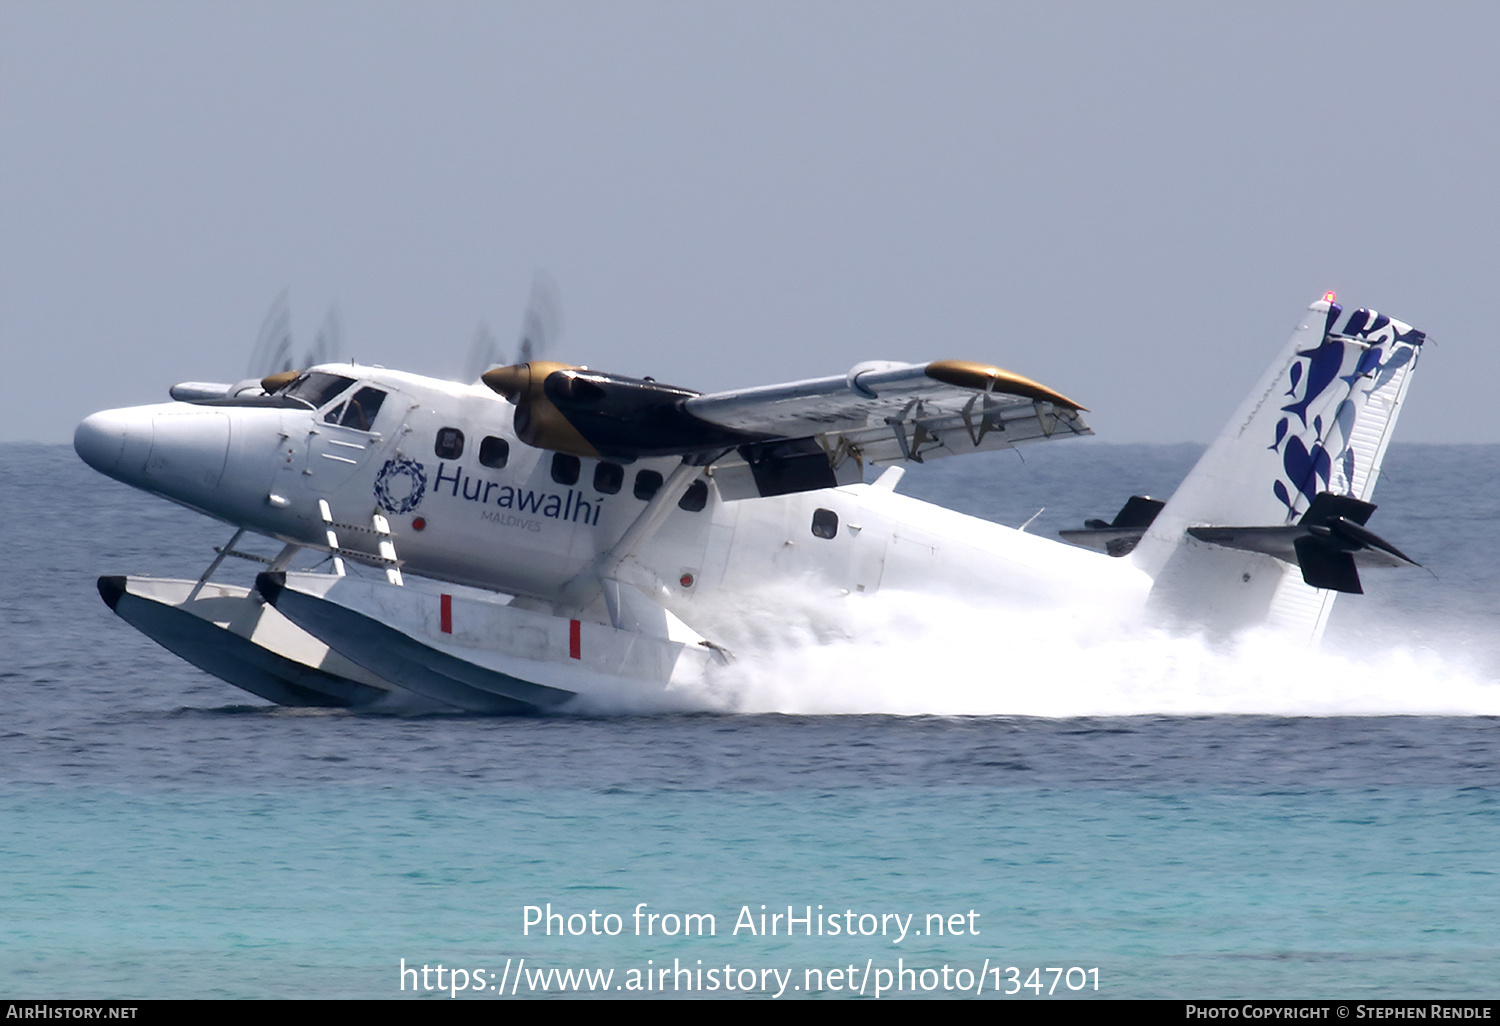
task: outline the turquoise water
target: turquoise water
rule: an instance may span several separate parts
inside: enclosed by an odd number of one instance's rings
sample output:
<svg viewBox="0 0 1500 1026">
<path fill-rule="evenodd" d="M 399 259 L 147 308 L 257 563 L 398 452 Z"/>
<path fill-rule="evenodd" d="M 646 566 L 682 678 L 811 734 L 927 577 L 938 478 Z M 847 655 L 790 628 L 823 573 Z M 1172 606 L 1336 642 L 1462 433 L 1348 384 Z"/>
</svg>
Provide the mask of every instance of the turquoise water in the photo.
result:
<svg viewBox="0 0 1500 1026">
<path fill-rule="evenodd" d="M 1500 841 L 1500 802 L 1485 790 L 1391 789 L 1280 794 L 1173 794 L 937 787 L 867 791 L 706 793 L 532 789 L 511 793 L 348 794 L 335 789 L 230 795 L 38 793 L 6 800 L 4 978 L 8 993 L 95 997 L 396 996 L 400 961 L 501 972 L 507 959 L 526 958 L 534 966 L 646 968 L 646 960 L 802 970 L 848 964 L 951 966 L 1097 967 L 1103 997 L 1472 995 L 1491 993 L 1500 895 L 1493 855 Z M 768 909 L 914 913 L 917 932 L 928 913 L 977 913 L 977 936 L 762 937 L 732 930 L 744 905 L 756 915 Z M 625 929 L 619 937 L 524 935 L 525 905 L 564 913 L 618 913 Z M 633 937 L 631 913 L 641 901 L 658 913 L 713 913 L 715 937 Z"/>
<path fill-rule="evenodd" d="M 1036 677 L 1015 659 L 985 657 L 954 678 L 925 679 L 890 654 L 861 662 L 834 687 L 827 650 L 775 664 L 786 694 L 814 694 L 843 713 L 505 719 L 275 710 L 179 662 L 114 618 L 92 590 L 99 572 L 195 573 L 228 530 L 102 480 L 60 447 L 0 446 L 5 479 L 42 506 L 11 528 L 11 585 L 0 598 L 0 997 L 401 997 L 404 962 L 511 980 L 526 968 L 614 969 L 611 988 L 650 968 L 789 970 L 787 997 L 817 969 L 833 997 L 831 970 L 937 969 L 1009 989 L 1008 967 L 1077 969 L 1056 992 L 1104 997 L 1493 997 L 1500 949 L 1500 719 L 1496 719 L 1496 563 L 1483 555 L 1494 503 L 1484 492 L 1500 451 L 1459 447 L 1393 449 L 1374 527 L 1435 572 L 1372 577 L 1364 601 L 1339 606 L 1326 656 L 1303 663 L 1243 650 L 1149 648 L 1118 638 L 1119 665 L 1082 661 L 1073 676 Z M 1051 529 L 1113 509 L 1117 492 L 1169 490 L 1191 450 L 1094 447 L 1063 463 L 988 464 L 988 482 L 931 477 L 937 497 L 1011 523 L 1026 519 L 1049 494 Z M 860 697 L 906 688 L 982 706 L 1002 687 L 1069 692 L 1076 715 L 890 716 Z M 760 936 L 733 929 L 742 907 L 755 916 L 766 910 L 911 917 L 908 936 Z M 619 936 L 546 936 L 522 927 L 528 904 L 562 913 L 619 914 Z M 632 912 L 644 901 L 646 913 L 714 915 L 714 936 L 635 936 Z M 963 933 L 926 934 L 927 915 L 961 919 Z M 1124 475 L 1133 459 L 1166 485 Z M 1229 713 L 1177 714 L 1200 699 Z"/>
</svg>

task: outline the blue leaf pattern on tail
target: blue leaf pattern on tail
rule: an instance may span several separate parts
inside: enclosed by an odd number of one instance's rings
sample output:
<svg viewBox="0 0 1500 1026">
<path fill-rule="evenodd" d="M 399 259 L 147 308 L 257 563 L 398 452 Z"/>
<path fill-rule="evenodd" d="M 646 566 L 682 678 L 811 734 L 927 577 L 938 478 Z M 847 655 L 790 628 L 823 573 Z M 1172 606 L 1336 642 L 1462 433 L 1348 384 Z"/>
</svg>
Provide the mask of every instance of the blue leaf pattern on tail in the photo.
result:
<svg viewBox="0 0 1500 1026">
<path fill-rule="evenodd" d="M 1413 357 L 1426 335 L 1373 311 L 1360 309 L 1350 315 L 1341 336 L 1329 331 L 1319 346 L 1299 351 L 1288 373 L 1289 389 L 1283 394 L 1294 401 L 1281 408 L 1285 414 L 1295 414 L 1303 427 L 1294 432 L 1290 415 L 1277 421 L 1273 442 L 1266 448 L 1282 453 L 1281 474 L 1271 487 L 1275 496 L 1286 508 L 1289 519 L 1304 509 L 1320 491 L 1350 494 L 1358 467 L 1352 444 L 1356 423 L 1370 393 L 1386 385 Z"/>
<path fill-rule="evenodd" d="M 1273 451 L 1279 451 L 1279 448 L 1287 432 L 1290 422 L 1288 418 L 1282 417 L 1277 425 L 1275 439 L 1272 445 L 1267 447 Z"/>
<path fill-rule="evenodd" d="M 1297 414 L 1305 426 L 1307 422 L 1307 411 L 1309 404 L 1322 397 L 1327 388 L 1334 382 L 1343 363 L 1345 351 L 1343 342 L 1331 339 L 1314 349 L 1301 351 L 1297 355 L 1309 358 L 1303 399 L 1282 408 L 1286 412 Z M 1295 394 L 1303 365 L 1299 363 L 1293 365 L 1291 394 Z"/>
<path fill-rule="evenodd" d="M 1289 483 L 1310 503 L 1319 491 L 1325 490 L 1331 476 L 1331 461 L 1328 453 L 1321 444 L 1314 444 L 1311 450 L 1305 447 L 1301 438 L 1294 437 L 1288 440 L 1283 459 L 1283 464 Z"/>
</svg>

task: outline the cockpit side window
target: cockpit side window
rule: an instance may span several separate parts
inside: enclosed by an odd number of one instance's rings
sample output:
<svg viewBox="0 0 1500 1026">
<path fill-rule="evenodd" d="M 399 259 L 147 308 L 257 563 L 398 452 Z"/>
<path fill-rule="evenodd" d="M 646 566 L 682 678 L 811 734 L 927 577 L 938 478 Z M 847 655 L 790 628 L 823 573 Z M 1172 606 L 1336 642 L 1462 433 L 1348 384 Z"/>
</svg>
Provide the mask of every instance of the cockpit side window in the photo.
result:
<svg viewBox="0 0 1500 1026">
<path fill-rule="evenodd" d="M 297 378 L 282 394 L 300 399 L 314 409 L 322 408 L 356 382 L 352 378 L 320 372 L 312 372 Z"/>
<path fill-rule="evenodd" d="M 339 425 L 369 432 L 386 395 L 384 391 L 371 387 L 366 387 L 358 390 L 342 407 L 342 413 L 338 421 Z"/>
</svg>

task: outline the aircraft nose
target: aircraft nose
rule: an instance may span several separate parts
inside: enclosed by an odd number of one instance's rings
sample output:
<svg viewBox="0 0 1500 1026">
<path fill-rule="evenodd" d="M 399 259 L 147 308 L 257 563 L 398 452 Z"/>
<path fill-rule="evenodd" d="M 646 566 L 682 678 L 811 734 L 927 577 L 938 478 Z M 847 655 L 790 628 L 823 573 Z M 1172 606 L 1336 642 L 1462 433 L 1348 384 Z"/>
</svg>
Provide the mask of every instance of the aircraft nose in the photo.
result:
<svg viewBox="0 0 1500 1026">
<path fill-rule="evenodd" d="M 139 472 L 143 466 L 151 445 L 152 429 L 150 417 L 137 416 L 133 410 L 120 409 L 99 412 L 91 415 L 81 422 L 75 431 L 74 443 L 75 451 L 83 461 L 100 472 L 112 477 L 120 478 L 133 470 Z"/>
</svg>

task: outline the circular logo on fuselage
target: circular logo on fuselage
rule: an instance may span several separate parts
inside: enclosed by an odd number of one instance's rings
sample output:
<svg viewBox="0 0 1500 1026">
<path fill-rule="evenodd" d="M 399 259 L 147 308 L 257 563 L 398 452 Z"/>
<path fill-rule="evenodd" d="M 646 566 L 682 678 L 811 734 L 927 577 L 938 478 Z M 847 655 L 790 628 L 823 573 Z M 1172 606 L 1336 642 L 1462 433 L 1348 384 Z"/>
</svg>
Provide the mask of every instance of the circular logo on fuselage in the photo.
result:
<svg viewBox="0 0 1500 1026">
<path fill-rule="evenodd" d="M 380 506 L 390 514 L 403 514 L 414 510 L 420 503 L 425 493 L 426 477 L 423 465 L 407 458 L 398 456 L 386 461 L 374 481 L 374 494 Z"/>
</svg>

